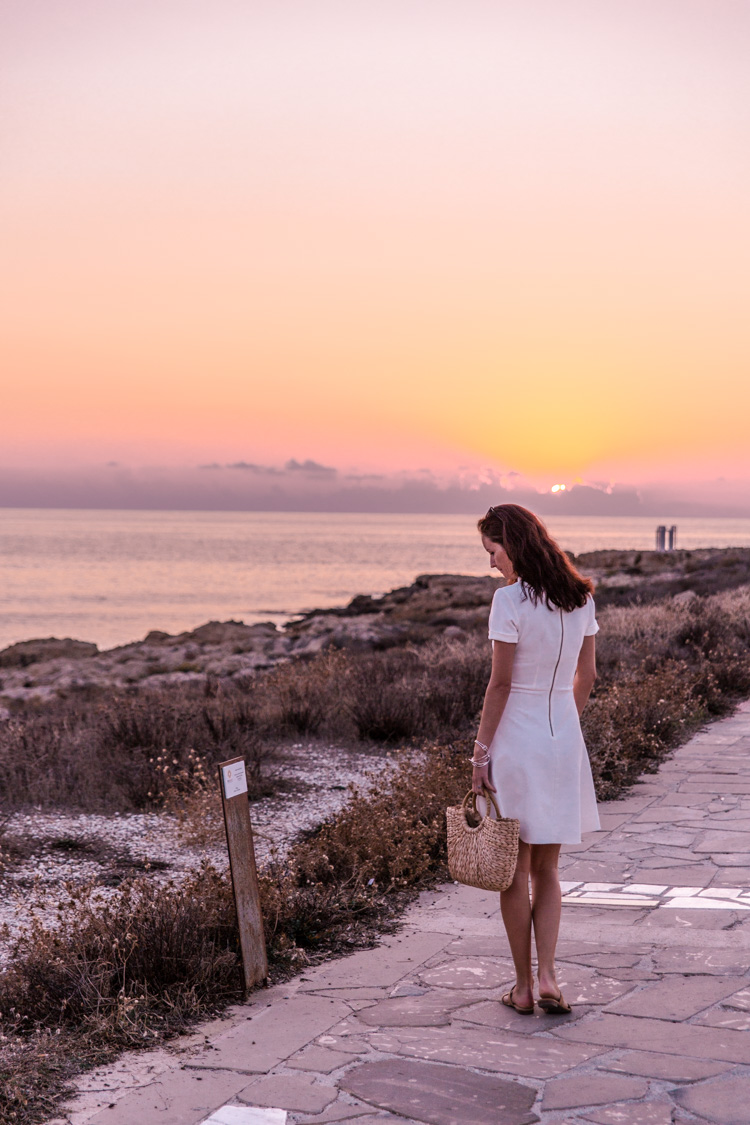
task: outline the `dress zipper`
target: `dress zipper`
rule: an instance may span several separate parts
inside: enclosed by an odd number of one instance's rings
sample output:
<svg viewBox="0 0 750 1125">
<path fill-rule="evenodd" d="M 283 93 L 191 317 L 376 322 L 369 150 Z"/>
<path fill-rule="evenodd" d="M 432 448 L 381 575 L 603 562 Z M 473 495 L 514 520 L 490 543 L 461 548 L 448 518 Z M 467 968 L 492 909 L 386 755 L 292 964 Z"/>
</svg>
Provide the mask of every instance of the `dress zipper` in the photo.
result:
<svg viewBox="0 0 750 1125">
<path fill-rule="evenodd" d="M 549 692 L 548 707 L 548 717 L 551 735 L 554 737 L 554 731 L 552 721 L 552 697 L 557 673 L 562 653 L 564 638 L 564 627 L 563 610 L 559 609 L 561 629 L 560 645 L 556 664 L 554 670 Z"/>
</svg>

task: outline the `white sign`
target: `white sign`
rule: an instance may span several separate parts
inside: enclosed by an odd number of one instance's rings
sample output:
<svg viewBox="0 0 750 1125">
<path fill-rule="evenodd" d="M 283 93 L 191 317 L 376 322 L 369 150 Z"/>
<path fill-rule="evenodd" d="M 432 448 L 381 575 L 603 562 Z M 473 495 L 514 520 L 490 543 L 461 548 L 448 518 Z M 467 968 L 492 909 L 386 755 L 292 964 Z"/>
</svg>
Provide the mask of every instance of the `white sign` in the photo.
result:
<svg viewBox="0 0 750 1125">
<path fill-rule="evenodd" d="M 224 795 L 227 799 L 247 792 L 248 790 L 244 761 L 240 761 L 222 767 Z"/>
</svg>

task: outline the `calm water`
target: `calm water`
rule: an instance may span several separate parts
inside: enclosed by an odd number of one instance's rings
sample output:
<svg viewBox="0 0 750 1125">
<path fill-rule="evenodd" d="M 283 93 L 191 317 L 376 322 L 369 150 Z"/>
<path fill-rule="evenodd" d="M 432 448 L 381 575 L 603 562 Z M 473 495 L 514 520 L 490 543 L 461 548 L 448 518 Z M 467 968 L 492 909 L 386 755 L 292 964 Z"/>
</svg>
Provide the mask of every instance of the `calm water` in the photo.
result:
<svg viewBox="0 0 750 1125">
<path fill-rule="evenodd" d="M 212 619 L 283 620 L 304 609 L 342 605 L 357 593 L 382 593 L 427 572 L 488 574 L 486 559 L 469 516 L 187 512 L 74 511 L 0 509 L 0 648 L 21 639 L 56 635 L 91 640 L 105 648 L 141 638 L 152 628 L 178 633 Z M 678 524 L 680 547 L 750 545 L 750 520 L 680 519 L 665 517 L 560 517 L 546 522 L 563 546 L 578 553 L 602 547 L 652 549 L 656 523 Z"/>
</svg>

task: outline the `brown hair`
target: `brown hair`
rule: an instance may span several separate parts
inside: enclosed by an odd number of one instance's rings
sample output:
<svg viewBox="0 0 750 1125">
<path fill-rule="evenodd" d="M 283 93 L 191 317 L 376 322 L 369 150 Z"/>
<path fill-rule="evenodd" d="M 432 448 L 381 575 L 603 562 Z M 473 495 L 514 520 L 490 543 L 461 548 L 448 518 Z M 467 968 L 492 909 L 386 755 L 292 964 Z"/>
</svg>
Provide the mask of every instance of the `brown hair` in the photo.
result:
<svg viewBox="0 0 750 1125">
<path fill-rule="evenodd" d="M 478 529 L 483 536 L 504 548 L 525 591 L 535 604 L 542 598 L 548 607 L 555 607 L 568 611 L 582 607 L 593 590 L 593 582 L 578 572 L 568 557 L 550 535 L 541 520 L 528 509 L 516 504 L 503 504 L 490 508 L 485 516 L 478 521 Z"/>
</svg>

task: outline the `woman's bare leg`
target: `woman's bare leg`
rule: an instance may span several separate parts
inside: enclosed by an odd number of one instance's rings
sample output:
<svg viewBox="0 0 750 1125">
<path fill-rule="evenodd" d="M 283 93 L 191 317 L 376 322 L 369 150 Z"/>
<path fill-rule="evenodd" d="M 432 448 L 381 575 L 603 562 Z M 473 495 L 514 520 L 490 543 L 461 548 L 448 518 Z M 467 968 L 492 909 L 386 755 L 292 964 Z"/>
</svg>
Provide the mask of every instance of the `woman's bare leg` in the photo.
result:
<svg viewBox="0 0 750 1125">
<path fill-rule="evenodd" d="M 533 979 L 531 957 L 531 939 L 532 917 L 529 895 L 530 846 L 520 841 L 517 865 L 513 881 L 509 889 L 501 893 L 501 911 L 509 942 L 516 972 L 516 982 L 513 993 L 513 1000 L 521 1007 L 533 1005 Z"/>
<path fill-rule="evenodd" d="M 537 967 L 540 995 L 557 996 L 559 991 L 555 970 L 555 953 L 559 931 L 561 912 L 561 891 L 558 872 L 560 845 L 556 844 L 530 845 L 530 868 L 532 893 L 531 912 L 537 956 Z"/>
</svg>

